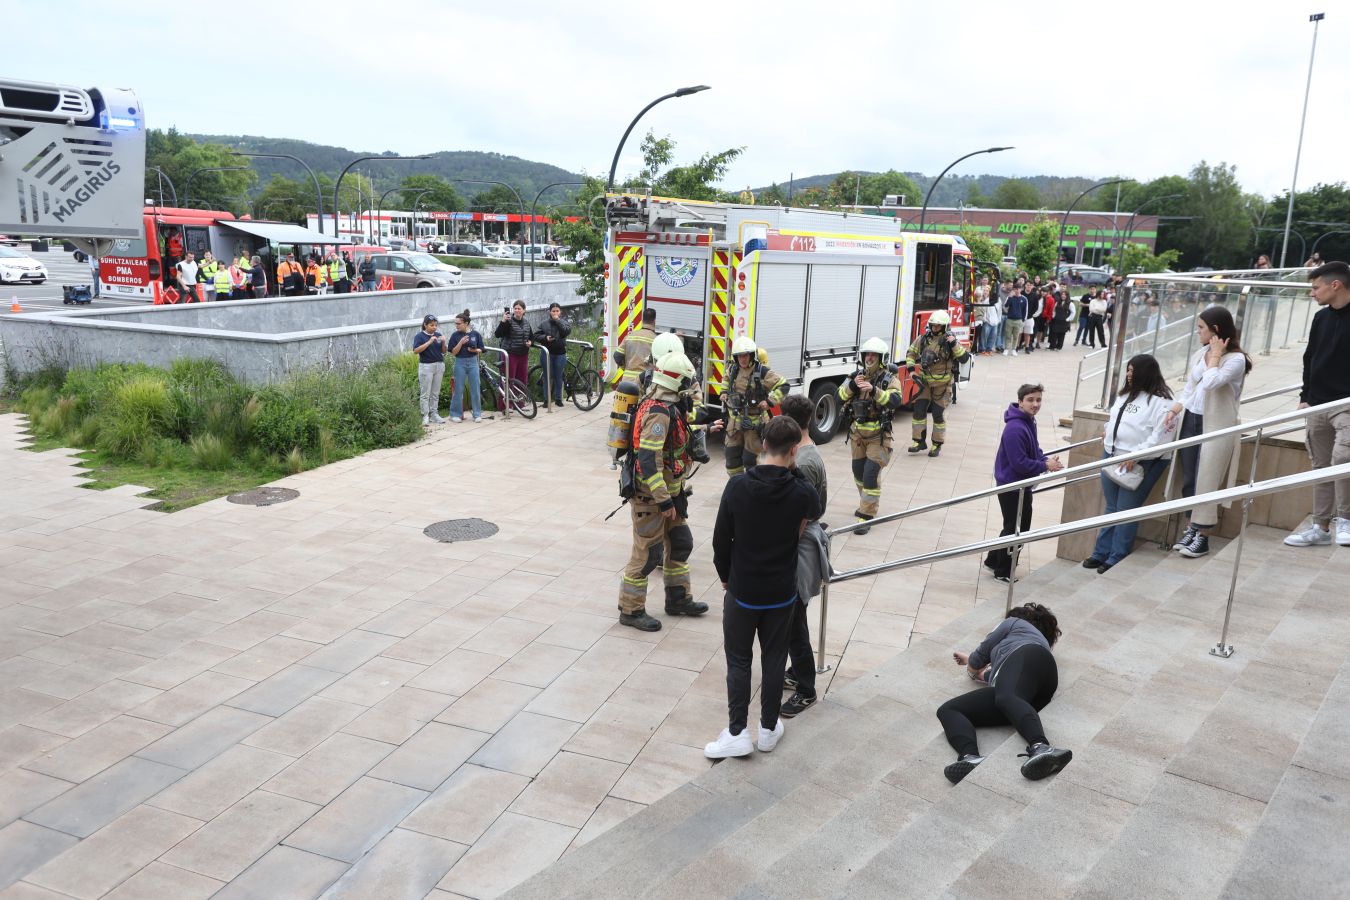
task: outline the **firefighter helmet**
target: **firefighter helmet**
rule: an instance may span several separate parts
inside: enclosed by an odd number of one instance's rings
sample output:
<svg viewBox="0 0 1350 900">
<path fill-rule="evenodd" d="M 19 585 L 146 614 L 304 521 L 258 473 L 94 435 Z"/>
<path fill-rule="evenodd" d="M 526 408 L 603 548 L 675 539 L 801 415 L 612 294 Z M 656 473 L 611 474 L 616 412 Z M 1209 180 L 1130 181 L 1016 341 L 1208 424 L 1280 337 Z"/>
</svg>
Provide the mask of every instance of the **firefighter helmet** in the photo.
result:
<svg viewBox="0 0 1350 900">
<path fill-rule="evenodd" d="M 860 348 L 859 353 L 859 359 L 865 366 L 867 354 L 874 353 L 879 355 L 879 365 L 886 365 L 889 354 L 889 348 L 885 341 L 878 337 L 873 337 L 864 342 Z"/>
<path fill-rule="evenodd" d="M 658 361 L 668 353 L 677 351 L 684 352 L 683 340 L 675 332 L 667 332 L 659 335 L 654 339 L 651 345 L 651 358 Z"/>
<path fill-rule="evenodd" d="M 657 362 L 652 374 L 652 381 L 658 386 L 677 393 L 687 389 L 692 382 L 697 371 L 687 356 L 681 351 L 672 351 L 664 356 Z"/>
<path fill-rule="evenodd" d="M 744 354 L 756 354 L 758 349 L 756 344 L 753 339 L 746 335 L 742 335 L 735 338 L 732 344 L 732 357 Z"/>
<path fill-rule="evenodd" d="M 939 326 L 946 327 L 950 326 L 951 320 L 950 314 L 945 310 L 937 310 L 930 315 L 927 321 L 929 326 Z"/>
</svg>

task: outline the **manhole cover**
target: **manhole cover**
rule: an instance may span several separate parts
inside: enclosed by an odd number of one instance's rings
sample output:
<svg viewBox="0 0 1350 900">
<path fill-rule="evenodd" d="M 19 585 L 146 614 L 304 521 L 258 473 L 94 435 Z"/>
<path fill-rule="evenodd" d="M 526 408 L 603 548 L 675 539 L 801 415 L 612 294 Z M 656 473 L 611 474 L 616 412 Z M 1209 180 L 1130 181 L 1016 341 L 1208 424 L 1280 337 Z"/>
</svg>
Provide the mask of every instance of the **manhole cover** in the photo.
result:
<svg viewBox="0 0 1350 900">
<path fill-rule="evenodd" d="M 440 542 L 454 542 L 475 540 L 487 538 L 497 533 L 499 529 L 495 524 L 479 518 L 469 518 L 436 522 L 424 528 L 424 534 Z"/>
<path fill-rule="evenodd" d="M 299 496 L 299 492 L 293 489 L 274 487 L 263 487 L 230 495 L 226 498 L 230 502 L 243 505 L 268 506 L 292 500 Z"/>
</svg>

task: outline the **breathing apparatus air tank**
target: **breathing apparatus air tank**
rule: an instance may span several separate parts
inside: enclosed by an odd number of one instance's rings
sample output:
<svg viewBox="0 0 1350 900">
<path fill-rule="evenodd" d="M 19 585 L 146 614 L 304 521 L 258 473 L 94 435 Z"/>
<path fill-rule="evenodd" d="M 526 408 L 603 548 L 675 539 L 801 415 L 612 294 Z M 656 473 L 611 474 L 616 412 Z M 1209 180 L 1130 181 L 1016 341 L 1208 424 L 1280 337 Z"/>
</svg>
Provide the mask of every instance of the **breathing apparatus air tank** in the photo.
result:
<svg viewBox="0 0 1350 900">
<path fill-rule="evenodd" d="M 634 382 L 624 380 L 620 382 L 613 390 L 607 446 L 614 450 L 616 457 L 630 451 L 632 444 L 632 424 L 640 396 L 640 389 Z"/>
</svg>

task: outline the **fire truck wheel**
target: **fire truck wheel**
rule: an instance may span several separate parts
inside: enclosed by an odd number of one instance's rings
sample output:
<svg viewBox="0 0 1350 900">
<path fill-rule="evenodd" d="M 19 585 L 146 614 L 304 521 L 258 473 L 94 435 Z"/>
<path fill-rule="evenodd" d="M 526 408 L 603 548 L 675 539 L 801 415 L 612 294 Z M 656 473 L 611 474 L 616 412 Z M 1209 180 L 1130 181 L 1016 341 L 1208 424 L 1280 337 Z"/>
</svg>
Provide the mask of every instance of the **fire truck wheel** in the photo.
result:
<svg viewBox="0 0 1350 900">
<path fill-rule="evenodd" d="M 841 420 L 841 408 L 837 393 L 838 384 L 831 381 L 821 381 L 812 386 L 810 396 L 814 409 L 814 413 L 809 430 L 812 441 L 818 444 L 828 443 L 836 433 Z"/>
</svg>

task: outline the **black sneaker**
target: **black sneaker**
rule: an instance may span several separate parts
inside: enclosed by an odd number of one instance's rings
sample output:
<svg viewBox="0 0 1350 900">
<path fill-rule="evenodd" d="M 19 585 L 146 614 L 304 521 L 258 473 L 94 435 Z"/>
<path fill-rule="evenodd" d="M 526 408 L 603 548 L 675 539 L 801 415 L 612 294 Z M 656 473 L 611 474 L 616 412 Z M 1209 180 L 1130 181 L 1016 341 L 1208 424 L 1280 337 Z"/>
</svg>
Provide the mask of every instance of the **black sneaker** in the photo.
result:
<svg viewBox="0 0 1350 900">
<path fill-rule="evenodd" d="M 1043 742 L 1027 746 L 1027 753 L 1018 755 L 1028 760 L 1021 766 L 1021 773 L 1029 780 L 1041 780 L 1062 770 L 1072 759 L 1072 751 L 1067 749 L 1056 749 Z"/>
<path fill-rule="evenodd" d="M 984 757 L 968 754 L 963 756 L 957 761 L 944 768 L 944 775 L 953 785 L 957 784 L 977 766 L 984 761 Z"/>
<path fill-rule="evenodd" d="M 1197 558 L 1206 555 L 1209 551 L 1209 546 L 1208 535 L 1197 533 L 1191 542 L 1185 546 L 1180 548 L 1179 552 L 1181 556 L 1189 558 Z"/>
<path fill-rule="evenodd" d="M 1082 562 L 1082 567 L 1088 569 L 1094 569 L 1103 565 L 1103 561 L 1099 560 L 1094 557 L 1090 557 Z"/>
<path fill-rule="evenodd" d="M 994 577 L 995 580 L 1005 584 L 1017 581 L 1018 579 L 1013 578 L 1008 575 L 1000 574 L 996 574 Z"/>
<path fill-rule="evenodd" d="M 1199 532 L 1192 526 L 1188 526 L 1171 549 L 1175 551 L 1180 551 L 1191 544 L 1192 541 L 1198 536 Z"/>
<path fill-rule="evenodd" d="M 817 700 L 816 695 L 806 696 L 799 692 L 795 692 L 788 701 L 781 705 L 780 716 L 784 718 L 792 718 L 814 705 Z"/>
<path fill-rule="evenodd" d="M 790 670 L 785 673 L 783 683 L 784 690 L 792 690 L 795 692 L 799 685 L 798 681 Z"/>
</svg>

